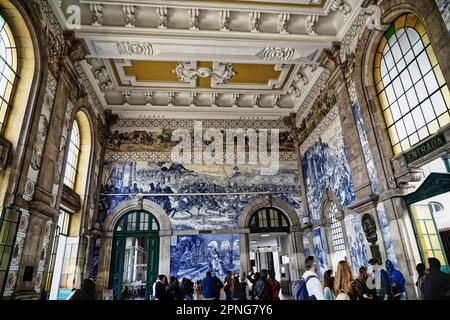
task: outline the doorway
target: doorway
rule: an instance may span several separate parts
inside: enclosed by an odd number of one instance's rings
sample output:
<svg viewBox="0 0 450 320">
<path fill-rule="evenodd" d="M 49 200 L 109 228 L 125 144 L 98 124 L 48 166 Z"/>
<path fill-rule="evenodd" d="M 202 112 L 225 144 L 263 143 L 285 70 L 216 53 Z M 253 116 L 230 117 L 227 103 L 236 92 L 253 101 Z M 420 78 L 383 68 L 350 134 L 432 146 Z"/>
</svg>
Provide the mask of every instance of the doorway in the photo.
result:
<svg viewBox="0 0 450 320">
<path fill-rule="evenodd" d="M 431 173 L 417 190 L 404 198 L 409 211 L 413 225 L 416 238 L 423 262 L 426 263 L 428 258 L 433 257 L 437 258 L 441 264 L 441 271 L 450 273 L 449 265 L 450 255 L 450 174 L 446 173 Z"/>
<path fill-rule="evenodd" d="M 291 280 L 289 261 L 289 252 L 288 247 L 290 227 L 286 216 L 279 210 L 275 208 L 262 208 L 253 214 L 250 220 L 249 251 L 251 271 L 255 273 L 263 270 L 274 271 L 276 280 L 280 282 L 281 286 L 280 297 L 287 296 L 291 294 L 290 286 Z"/>
<path fill-rule="evenodd" d="M 157 220 L 151 213 L 144 211 L 134 211 L 125 215 L 120 219 L 115 228 L 112 252 L 112 256 L 110 278 L 110 286 L 113 290 L 113 296 L 115 300 L 149 300 L 153 293 L 151 288 L 157 277 L 159 265 L 159 252 L 160 242 L 159 236 L 160 226 Z"/>
</svg>

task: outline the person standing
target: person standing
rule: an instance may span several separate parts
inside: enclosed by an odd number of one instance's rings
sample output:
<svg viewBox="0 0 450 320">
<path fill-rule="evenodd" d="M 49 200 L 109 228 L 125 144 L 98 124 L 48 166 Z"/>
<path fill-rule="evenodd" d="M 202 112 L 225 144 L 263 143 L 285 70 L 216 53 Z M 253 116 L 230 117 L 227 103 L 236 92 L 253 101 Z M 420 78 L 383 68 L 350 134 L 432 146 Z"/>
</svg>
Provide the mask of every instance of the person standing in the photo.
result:
<svg viewBox="0 0 450 320">
<path fill-rule="evenodd" d="M 419 263 L 416 267 L 419 277 L 415 285 L 416 285 L 418 294 L 418 300 L 425 300 L 424 293 L 423 288 L 424 290 L 424 284 L 426 277 L 426 265 L 423 263 Z"/>
<path fill-rule="evenodd" d="M 392 284 L 391 283 L 393 294 L 394 292 L 393 299 L 398 300 L 407 300 L 406 290 L 405 289 L 405 285 L 406 281 L 403 275 L 400 271 L 396 269 L 394 265 L 390 260 L 386 260 L 385 264 L 387 272 L 388 272 L 391 278 Z"/>
<path fill-rule="evenodd" d="M 224 285 L 224 291 L 226 296 L 226 300 L 229 301 L 229 300 L 233 300 L 232 297 L 232 296 L 233 276 L 231 271 L 227 271 L 227 274 L 223 281 Z"/>
<path fill-rule="evenodd" d="M 433 257 L 434 258 L 428 258 L 429 269 L 429 273 L 426 277 L 424 284 L 424 295 L 426 300 L 450 300 L 450 275 L 441 271 L 441 264 L 438 259 Z"/>
<path fill-rule="evenodd" d="M 268 291 L 268 287 L 267 280 L 268 274 L 267 270 L 262 270 L 260 276 L 258 280 L 255 284 L 255 300 L 260 300 L 264 301 L 266 300 L 270 300 L 270 296 Z"/>
<path fill-rule="evenodd" d="M 269 295 L 271 300 L 275 301 L 280 300 L 279 294 L 280 294 L 281 285 L 280 284 L 276 279 L 276 273 L 273 271 L 269 271 L 269 275 L 267 280 L 268 288 Z"/>
<path fill-rule="evenodd" d="M 253 285 L 252 286 L 250 290 L 250 294 L 251 300 L 255 300 L 255 286 L 260 277 L 260 273 L 258 272 L 254 273 L 252 272 L 248 278 L 249 282 Z"/>
<path fill-rule="evenodd" d="M 248 300 L 248 296 L 247 293 L 248 289 L 248 285 L 246 280 L 246 276 L 245 272 L 243 272 L 240 278 L 241 295 L 240 300 L 244 301 Z"/>
<path fill-rule="evenodd" d="M 239 279 L 239 275 L 235 275 L 233 278 L 233 280 L 231 290 L 231 294 L 232 300 L 240 300 L 241 296 L 241 287 Z"/>
<path fill-rule="evenodd" d="M 200 289 L 204 300 L 216 300 L 216 292 L 217 290 L 216 281 L 215 277 L 212 277 L 211 271 L 207 271 L 209 272 L 206 272 L 206 276 L 201 281 L 201 285 Z"/>
<path fill-rule="evenodd" d="M 369 259 L 370 270 L 369 277 L 367 281 L 368 289 L 373 288 L 376 292 L 376 300 L 390 300 L 392 297 L 391 281 L 389 275 L 386 270 L 382 269 L 382 264 L 379 264 L 377 259 Z"/>
<path fill-rule="evenodd" d="M 324 294 L 325 300 L 334 300 L 335 298 L 334 293 L 333 295 L 334 287 L 334 282 L 335 278 L 332 275 L 332 270 L 327 270 L 324 274 Z"/>
<path fill-rule="evenodd" d="M 317 275 L 317 265 L 313 256 L 310 256 L 305 259 L 305 266 L 306 270 L 302 277 L 306 283 L 306 287 L 309 297 L 309 299 L 314 300 L 325 300 L 322 285 Z"/>
<path fill-rule="evenodd" d="M 376 294 L 374 291 L 369 289 L 367 285 L 368 278 L 369 278 L 366 267 L 362 265 L 359 269 L 359 273 L 357 279 L 355 279 L 355 288 L 357 292 L 358 296 L 358 300 L 373 300 Z"/>
<path fill-rule="evenodd" d="M 202 300 L 201 283 L 201 280 L 197 280 L 194 285 L 194 300 L 196 300 L 197 301 Z"/>
<path fill-rule="evenodd" d="M 165 300 L 166 287 L 165 282 L 166 276 L 164 275 L 159 275 L 156 282 L 154 283 L 153 288 L 153 296 L 155 300 Z"/>
<path fill-rule="evenodd" d="M 224 285 L 222 281 L 216 276 L 213 276 L 213 277 L 215 284 L 215 291 L 216 295 L 215 296 L 215 300 L 219 301 L 220 299 L 221 301 L 221 291 L 224 287 Z"/>
<path fill-rule="evenodd" d="M 167 300 L 174 301 L 182 301 L 183 299 L 181 291 L 178 280 L 176 277 L 172 276 L 170 278 L 170 284 L 167 286 L 166 291 L 166 296 Z"/>
<path fill-rule="evenodd" d="M 80 301 L 85 301 L 96 300 L 96 296 L 95 285 L 94 281 L 91 279 L 84 279 L 81 284 L 81 285 L 80 289 L 74 290 L 71 295 L 67 298 L 67 300 Z"/>
<path fill-rule="evenodd" d="M 338 263 L 337 271 L 336 271 L 334 287 L 334 292 L 336 296 L 336 300 L 358 300 L 358 295 L 355 286 L 352 272 L 350 267 L 347 261 L 343 260 Z"/>
</svg>

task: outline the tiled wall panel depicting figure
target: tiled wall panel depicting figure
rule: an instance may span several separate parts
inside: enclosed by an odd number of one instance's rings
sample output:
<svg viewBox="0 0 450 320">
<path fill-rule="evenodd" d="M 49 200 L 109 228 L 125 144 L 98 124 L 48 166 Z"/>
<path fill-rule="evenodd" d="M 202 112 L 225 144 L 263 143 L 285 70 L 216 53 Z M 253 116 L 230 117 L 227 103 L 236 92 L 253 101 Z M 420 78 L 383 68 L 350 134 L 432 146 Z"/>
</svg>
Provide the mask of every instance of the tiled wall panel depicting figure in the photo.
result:
<svg viewBox="0 0 450 320">
<path fill-rule="evenodd" d="M 239 234 L 210 234 L 208 235 L 190 235 L 176 236 L 172 237 L 170 270 L 172 276 L 177 276 L 180 280 L 184 277 L 194 280 L 200 280 L 204 277 L 206 272 L 210 271 L 222 280 L 226 275 L 227 271 L 239 271 L 240 265 Z"/>
<path fill-rule="evenodd" d="M 305 183 L 309 209 L 311 213 L 312 224 L 320 221 L 321 215 L 321 203 L 327 188 L 336 195 L 343 209 L 354 201 L 355 197 L 346 148 L 345 148 L 340 120 L 337 117 L 326 130 L 320 135 L 319 139 L 307 150 L 302 159 L 302 166 Z"/>
</svg>

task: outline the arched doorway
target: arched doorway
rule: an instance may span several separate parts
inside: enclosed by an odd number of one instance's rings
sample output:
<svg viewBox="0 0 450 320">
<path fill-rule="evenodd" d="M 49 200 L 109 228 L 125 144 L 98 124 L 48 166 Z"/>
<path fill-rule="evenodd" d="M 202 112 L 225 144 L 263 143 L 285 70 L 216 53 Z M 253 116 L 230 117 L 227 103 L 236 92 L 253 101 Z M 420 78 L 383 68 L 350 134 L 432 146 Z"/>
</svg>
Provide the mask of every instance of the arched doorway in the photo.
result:
<svg viewBox="0 0 450 320">
<path fill-rule="evenodd" d="M 273 269 L 277 274 L 276 278 L 281 282 L 283 297 L 289 299 L 291 282 L 299 279 L 304 270 L 304 255 L 302 227 L 299 216 L 295 209 L 287 203 L 276 198 L 268 196 L 256 200 L 248 205 L 244 210 L 239 219 L 239 226 L 242 231 L 240 238 L 241 271 L 248 273 L 262 269 Z M 259 256 L 257 259 L 255 251 L 259 251 Z"/>
<path fill-rule="evenodd" d="M 156 280 L 159 268 L 159 260 L 160 238 L 159 239 L 160 226 L 158 221 L 152 213 L 142 210 L 136 210 L 125 214 L 118 222 L 115 227 L 111 259 L 110 286 L 113 290 L 114 300 L 148 300 L 152 294 L 152 285 Z"/>
<path fill-rule="evenodd" d="M 260 272 L 263 270 L 274 271 L 276 279 L 282 284 L 282 294 L 290 294 L 289 285 L 291 278 L 289 267 L 290 263 L 289 254 L 289 241 L 290 225 L 284 213 L 279 209 L 272 207 L 264 207 L 254 212 L 250 220 L 250 233 L 249 237 L 250 267 L 252 272 Z"/>
</svg>

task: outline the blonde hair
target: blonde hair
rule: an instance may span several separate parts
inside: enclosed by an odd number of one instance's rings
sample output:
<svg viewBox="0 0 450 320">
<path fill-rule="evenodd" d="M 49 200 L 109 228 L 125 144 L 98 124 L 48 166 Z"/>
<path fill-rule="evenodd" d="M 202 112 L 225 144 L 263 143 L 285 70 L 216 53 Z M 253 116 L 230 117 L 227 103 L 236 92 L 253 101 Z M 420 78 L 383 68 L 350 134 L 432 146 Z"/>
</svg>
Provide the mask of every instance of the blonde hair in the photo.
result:
<svg viewBox="0 0 450 320">
<path fill-rule="evenodd" d="M 348 262 L 343 260 L 339 262 L 335 278 L 334 286 L 334 290 L 336 295 L 340 293 L 341 290 L 345 292 L 347 294 L 351 292 L 352 290 L 352 284 L 354 280 L 352 272 Z"/>
</svg>

